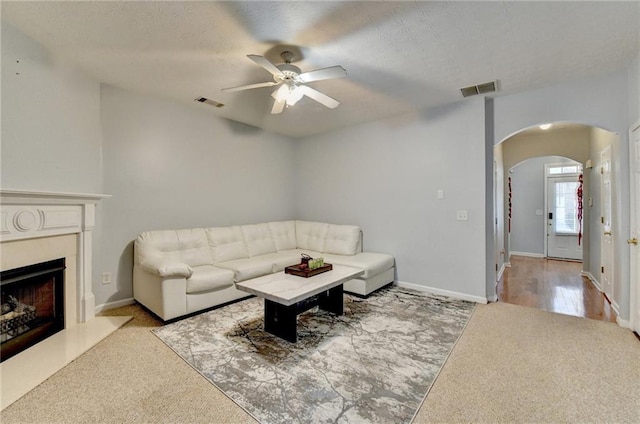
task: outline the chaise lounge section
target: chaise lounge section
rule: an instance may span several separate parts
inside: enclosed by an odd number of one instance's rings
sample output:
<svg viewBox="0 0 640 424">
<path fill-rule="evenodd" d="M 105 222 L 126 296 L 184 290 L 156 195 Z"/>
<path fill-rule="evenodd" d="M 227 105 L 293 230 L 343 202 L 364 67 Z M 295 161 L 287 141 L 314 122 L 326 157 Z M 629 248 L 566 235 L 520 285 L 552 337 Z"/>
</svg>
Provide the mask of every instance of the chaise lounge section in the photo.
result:
<svg viewBox="0 0 640 424">
<path fill-rule="evenodd" d="M 393 257 L 384 253 L 362 252 L 361 228 L 357 226 L 290 220 L 238 226 L 149 231 L 138 235 L 134 245 L 133 289 L 135 299 L 165 321 L 177 318 L 246 297 L 247 293 L 236 289 L 235 283 L 282 271 L 286 266 L 299 263 L 302 252 L 314 257 L 324 257 L 324 262 L 364 269 L 363 276 L 344 283 L 344 290 L 364 297 L 378 289 L 393 282 L 395 277 L 395 261 Z"/>
</svg>

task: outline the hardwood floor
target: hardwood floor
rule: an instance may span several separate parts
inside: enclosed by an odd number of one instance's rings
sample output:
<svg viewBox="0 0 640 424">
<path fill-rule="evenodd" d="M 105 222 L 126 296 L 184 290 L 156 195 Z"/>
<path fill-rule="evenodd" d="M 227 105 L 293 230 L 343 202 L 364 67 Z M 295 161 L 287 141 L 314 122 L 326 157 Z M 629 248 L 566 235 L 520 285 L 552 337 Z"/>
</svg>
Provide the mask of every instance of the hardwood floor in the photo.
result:
<svg viewBox="0 0 640 424">
<path fill-rule="evenodd" d="M 517 256 L 511 256 L 511 267 L 506 269 L 501 280 L 498 284 L 497 291 L 499 301 L 507 303 L 531 307 L 551 312 L 612 322 L 616 322 L 616 315 L 609 302 L 587 278 L 580 276 L 582 263 L 575 262 Z"/>
</svg>

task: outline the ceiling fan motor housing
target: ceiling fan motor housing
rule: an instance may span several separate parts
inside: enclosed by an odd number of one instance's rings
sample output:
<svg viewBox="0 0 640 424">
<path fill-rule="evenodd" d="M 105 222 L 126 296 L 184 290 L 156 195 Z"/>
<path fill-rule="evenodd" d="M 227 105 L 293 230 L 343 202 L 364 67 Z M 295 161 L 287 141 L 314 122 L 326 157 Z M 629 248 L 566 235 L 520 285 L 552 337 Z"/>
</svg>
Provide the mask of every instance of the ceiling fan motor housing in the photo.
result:
<svg viewBox="0 0 640 424">
<path fill-rule="evenodd" d="M 285 64 L 280 64 L 275 66 L 281 71 L 283 75 L 281 78 L 283 80 L 291 80 L 298 76 L 301 72 L 300 68 L 297 67 L 293 65 L 287 63 L 283 63 Z"/>
</svg>

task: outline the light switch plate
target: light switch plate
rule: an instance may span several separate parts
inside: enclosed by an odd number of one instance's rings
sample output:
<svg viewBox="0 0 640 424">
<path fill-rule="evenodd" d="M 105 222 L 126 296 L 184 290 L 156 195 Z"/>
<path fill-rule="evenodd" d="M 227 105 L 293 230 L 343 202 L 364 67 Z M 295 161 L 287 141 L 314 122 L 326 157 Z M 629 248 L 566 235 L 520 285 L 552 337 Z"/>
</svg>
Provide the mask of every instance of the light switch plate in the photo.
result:
<svg viewBox="0 0 640 424">
<path fill-rule="evenodd" d="M 456 219 L 459 221 L 467 221 L 468 219 L 468 211 L 464 210 L 461 210 L 456 212 Z"/>
<path fill-rule="evenodd" d="M 438 191 L 437 189 L 437 199 L 441 199 L 440 200 L 445 198 L 445 195 L 444 190 L 439 189 Z"/>
</svg>

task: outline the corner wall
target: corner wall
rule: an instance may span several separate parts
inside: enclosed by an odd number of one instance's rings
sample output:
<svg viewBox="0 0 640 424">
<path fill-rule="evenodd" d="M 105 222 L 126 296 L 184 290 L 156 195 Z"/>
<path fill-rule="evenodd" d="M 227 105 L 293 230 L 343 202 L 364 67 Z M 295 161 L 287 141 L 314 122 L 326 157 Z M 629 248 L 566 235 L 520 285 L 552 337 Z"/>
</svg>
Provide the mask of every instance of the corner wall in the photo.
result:
<svg viewBox="0 0 640 424">
<path fill-rule="evenodd" d="M 419 115 L 409 115 L 370 123 L 302 140 L 295 144 L 296 216 L 301 219 L 360 225 L 364 233 L 365 250 L 387 252 L 395 256 L 397 265 L 397 280 L 486 300 L 485 243 L 485 159 L 484 98 L 459 102 L 450 106 L 424 111 Z M 457 210 L 468 210 L 469 221 L 456 221 Z M 444 190 L 444 200 L 437 199 L 437 190 Z"/>
<path fill-rule="evenodd" d="M 1 128 L 1 186 L 5 189 L 21 189 L 47 191 L 98 193 L 102 192 L 101 156 L 100 87 L 98 83 L 86 77 L 81 73 L 59 62 L 40 45 L 3 20 L 0 26 L 2 39 L 1 50 L 2 123 Z"/>
<path fill-rule="evenodd" d="M 148 230 L 222 226 L 256 223 L 294 218 L 293 173 L 293 140 L 236 122 L 217 118 L 199 104 L 188 106 L 142 94 L 138 94 L 104 85 L 102 89 L 102 113 L 105 192 L 114 196 L 103 201 L 102 225 L 109 236 L 104 239 L 103 256 L 95 265 L 96 272 L 111 272 L 116 285 L 97 285 L 95 292 L 97 305 L 132 297 L 132 273 L 133 241 L 139 233 Z"/>
</svg>

